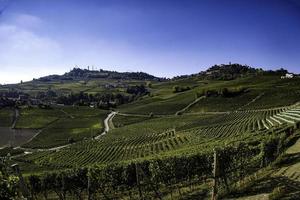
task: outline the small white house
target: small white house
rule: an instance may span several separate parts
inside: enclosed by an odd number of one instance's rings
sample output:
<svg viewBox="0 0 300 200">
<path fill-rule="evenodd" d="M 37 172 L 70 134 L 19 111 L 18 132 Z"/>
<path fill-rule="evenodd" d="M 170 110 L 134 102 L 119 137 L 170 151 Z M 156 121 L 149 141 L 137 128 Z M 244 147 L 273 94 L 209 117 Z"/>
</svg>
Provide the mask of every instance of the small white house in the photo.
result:
<svg viewBox="0 0 300 200">
<path fill-rule="evenodd" d="M 281 79 L 289 79 L 294 78 L 294 74 L 289 74 L 288 72 L 285 76 L 281 76 Z"/>
</svg>

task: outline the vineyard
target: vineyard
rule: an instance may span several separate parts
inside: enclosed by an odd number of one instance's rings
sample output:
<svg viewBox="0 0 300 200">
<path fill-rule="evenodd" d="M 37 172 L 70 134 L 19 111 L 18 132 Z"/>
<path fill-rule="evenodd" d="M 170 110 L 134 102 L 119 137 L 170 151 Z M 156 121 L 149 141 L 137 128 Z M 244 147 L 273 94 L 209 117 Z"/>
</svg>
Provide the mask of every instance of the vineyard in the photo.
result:
<svg viewBox="0 0 300 200">
<path fill-rule="evenodd" d="M 2 165 L 19 167 L 24 177 L 23 184 L 27 190 L 21 191 L 22 195 L 35 199 L 188 199 L 209 199 L 214 194 L 218 198 L 239 196 L 241 190 L 257 179 L 256 174 L 285 162 L 284 152 L 299 139 L 300 111 L 298 80 L 282 80 L 269 76 L 257 76 L 255 82 L 251 76 L 229 81 L 219 80 L 200 80 L 195 77 L 170 81 L 149 83 L 149 93 L 127 104 L 105 110 L 91 106 L 75 106 L 54 105 L 47 108 L 41 108 L 37 106 L 23 106 L 0 109 L 0 130 L 21 131 L 29 131 L 35 134 L 20 145 L 7 145 L 0 150 Z M 79 91 L 83 88 L 90 93 L 102 92 L 105 88 L 96 86 L 103 83 L 91 81 L 85 84 L 65 83 L 61 85 L 52 83 L 52 87 L 59 91 Z M 289 177 L 294 181 L 298 181 L 297 164 L 291 167 L 281 168 L 272 174 Z M 22 179 L 15 169 L 7 168 L 7 175 L 12 174 Z M 25 84 L 21 87 L 33 87 Z M 118 92 L 125 92 L 120 87 Z M 131 85 L 136 83 L 128 81 Z"/>
<path fill-rule="evenodd" d="M 59 198 L 65 198 L 77 191 L 74 195 L 79 197 L 88 196 L 88 198 L 113 199 L 123 197 L 138 199 L 154 197 L 158 199 L 181 197 L 188 191 L 188 193 L 197 192 L 197 195 L 204 198 L 208 194 L 209 184 L 214 179 L 218 185 L 218 195 L 222 196 L 237 187 L 236 183 L 251 174 L 275 160 L 280 153 L 284 151 L 294 132 L 294 127 L 287 127 L 262 134 L 249 138 L 242 138 L 245 142 L 231 140 L 230 145 L 222 146 L 220 141 L 219 149 L 208 148 L 204 151 L 200 152 L 198 150 L 200 146 L 191 148 L 185 154 L 181 152 L 177 154 L 156 156 L 148 159 L 138 159 L 125 162 L 112 163 L 105 165 L 92 165 L 89 167 L 71 169 L 63 172 L 53 172 L 42 175 L 32 175 L 28 177 L 28 186 L 34 195 L 38 195 L 42 190 L 44 196 L 55 192 Z M 41 159 L 46 153 L 42 153 L 34 158 L 32 154 L 30 159 Z M 69 151 L 69 155 L 59 155 L 65 158 L 71 155 Z M 87 162 L 92 164 L 92 156 Z M 217 159 L 217 165 L 214 165 L 214 159 Z M 59 187 L 64 186 L 62 191 Z M 115 154 L 111 151 L 110 155 Z M 264 141 L 262 144 L 258 141 Z"/>
<path fill-rule="evenodd" d="M 153 157 L 179 153 L 177 154 L 187 153 L 194 149 L 213 149 L 214 146 L 221 146 L 226 143 L 232 143 L 249 139 L 249 135 L 252 138 L 263 136 L 271 133 L 278 132 L 287 127 L 292 126 L 299 126 L 300 118 L 300 110 L 298 104 L 290 107 L 260 110 L 244 111 L 239 111 L 230 113 L 197 117 L 192 115 L 147 119 L 143 116 L 141 120 L 136 121 L 136 116 L 131 122 L 131 124 L 111 130 L 109 134 L 105 135 L 98 140 L 94 139 L 88 139 L 77 143 L 69 147 L 56 151 L 44 151 L 38 152 L 17 158 L 18 162 L 31 163 L 38 166 L 55 168 L 58 169 L 65 168 L 82 167 L 100 163 L 105 164 L 136 159 L 149 159 Z M 116 118 L 119 122 L 124 121 L 126 122 L 131 121 L 118 116 Z M 65 121 L 63 126 L 67 126 Z M 208 121 L 211 125 L 206 125 Z"/>
</svg>

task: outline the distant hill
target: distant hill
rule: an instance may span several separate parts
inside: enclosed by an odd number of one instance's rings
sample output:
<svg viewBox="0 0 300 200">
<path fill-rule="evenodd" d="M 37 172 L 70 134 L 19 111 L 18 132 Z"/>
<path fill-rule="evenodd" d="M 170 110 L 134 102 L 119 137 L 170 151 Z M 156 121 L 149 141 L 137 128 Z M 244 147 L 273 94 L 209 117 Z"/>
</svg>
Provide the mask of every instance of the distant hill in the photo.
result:
<svg viewBox="0 0 300 200">
<path fill-rule="evenodd" d="M 87 69 L 73 68 L 71 71 L 66 73 L 62 75 L 53 75 L 42 77 L 34 80 L 45 82 L 61 80 L 78 80 L 99 79 L 105 79 L 124 80 L 146 80 L 159 81 L 166 80 L 163 78 L 155 77 L 155 76 L 142 72 L 120 72 L 104 70 L 91 70 Z"/>
<path fill-rule="evenodd" d="M 289 72 L 288 71 L 282 68 L 278 70 L 272 71 L 274 70 L 264 70 L 261 68 L 257 68 L 251 67 L 247 65 L 243 65 L 235 63 L 232 64 L 231 63 L 227 64 L 215 65 L 209 68 L 205 71 L 200 72 L 197 74 L 188 75 L 175 77 L 175 79 L 194 77 L 195 76 L 199 77 L 203 79 L 212 80 L 234 80 L 234 79 L 243 77 L 248 76 L 255 76 L 260 74 L 267 75 L 280 75 L 280 76 L 284 75 Z"/>
<path fill-rule="evenodd" d="M 233 94 L 237 94 L 244 93 L 245 91 L 249 92 L 249 86 L 241 87 L 235 84 L 235 88 L 226 86 L 214 88 L 206 88 L 202 86 L 210 81 L 227 81 L 243 78 L 249 78 L 253 80 L 258 80 L 260 76 L 276 76 L 275 79 L 289 72 L 283 68 L 275 71 L 267 71 L 243 65 L 230 63 L 230 64 L 215 65 L 209 68 L 205 71 L 190 75 L 175 77 L 171 79 L 161 78 L 142 72 L 120 72 L 104 70 L 94 70 L 75 68 L 68 72 L 62 75 L 51 75 L 39 78 L 32 81 L 9 85 L 4 85 L 0 86 L 0 98 L 5 98 L 0 101 L 4 105 L 13 105 L 13 103 L 6 97 L 25 104 L 29 101 L 33 104 L 38 104 L 38 102 L 65 104 L 66 105 L 82 105 L 95 106 L 103 108 L 109 108 L 118 106 L 139 100 L 146 99 L 147 104 L 158 101 L 158 97 L 170 89 L 171 94 L 167 94 L 175 97 L 186 98 L 189 103 L 195 96 L 200 96 L 204 94 L 217 94 L 217 96 L 223 95 L 228 93 Z M 177 105 L 179 100 L 174 101 L 174 105 Z M 154 108 L 161 108 L 154 104 L 153 104 Z M 142 106 L 147 105 L 144 102 Z M 265 84 L 268 80 L 263 81 Z M 187 94 L 180 94 L 185 92 Z"/>
</svg>

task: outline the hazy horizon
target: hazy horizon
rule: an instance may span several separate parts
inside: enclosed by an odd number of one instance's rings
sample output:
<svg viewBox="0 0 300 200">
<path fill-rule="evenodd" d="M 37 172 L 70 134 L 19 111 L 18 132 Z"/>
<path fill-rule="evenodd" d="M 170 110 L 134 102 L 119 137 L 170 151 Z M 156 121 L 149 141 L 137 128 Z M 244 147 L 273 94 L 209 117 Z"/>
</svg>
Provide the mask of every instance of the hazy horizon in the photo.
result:
<svg viewBox="0 0 300 200">
<path fill-rule="evenodd" d="M 254 0 L 241 1 L 233 0 L 226 1 L 209 0 L 199 1 L 193 0 L 189 1 L 169 0 L 162 1 L 114 0 L 110 1 L 58 0 L 47 1 L 43 0 L 0 0 L 0 83 L 15 83 L 52 74 L 63 74 L 77 65 L 82 68 L 92 66 L 108 70 L 123 71 L 142 71 L 160 77 L 169 77 L 200 72 L 215 64 L 236 63 L 267 69 L 276 69 L 283 67 L 294 73 L 300 73 L 300 23 L 300 4 L 298 0 L 268 0 L 264 1 Z"/>
</svg>

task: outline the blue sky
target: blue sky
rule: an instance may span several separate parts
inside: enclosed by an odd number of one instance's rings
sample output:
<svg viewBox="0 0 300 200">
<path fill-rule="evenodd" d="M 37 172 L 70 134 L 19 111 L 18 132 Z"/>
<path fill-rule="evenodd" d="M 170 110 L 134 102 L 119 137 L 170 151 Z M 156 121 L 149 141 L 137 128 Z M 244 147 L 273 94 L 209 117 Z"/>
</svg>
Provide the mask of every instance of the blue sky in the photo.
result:
<svg viewBox="0 0 300 200">
<path fill-rule="evenodd" d="M 68 71 L 76 65 L 80 67 L 92 66 L 105 69 L 121 71 L 144 71 L 158 76 L 169 77 L 177 75 L 194 73 L 204 70 L 214 64 L 233 62 L 269 69 L 284 67 L 294 72 L 300 73 L 300 0 L 294 0 L 173 0 L 38 0 L 0 0 L 0 83 L 9 83 L 27 80 L 49 74 L 61 74 Z"/>
</svg>

